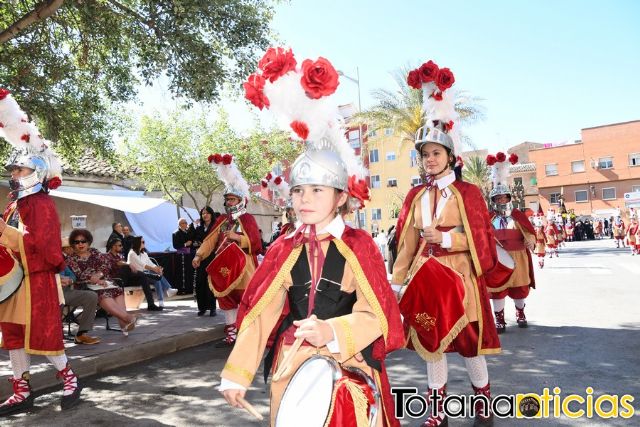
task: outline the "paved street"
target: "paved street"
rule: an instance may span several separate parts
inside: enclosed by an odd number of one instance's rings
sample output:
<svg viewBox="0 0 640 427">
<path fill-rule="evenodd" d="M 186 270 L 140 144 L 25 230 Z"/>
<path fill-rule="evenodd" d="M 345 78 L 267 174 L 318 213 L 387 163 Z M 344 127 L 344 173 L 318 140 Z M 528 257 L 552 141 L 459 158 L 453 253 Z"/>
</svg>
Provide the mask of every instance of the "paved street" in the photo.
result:
<svg viewBox="0 0 640 427">
<path fill-rule="evenodd" d="M 612 240 L 568 243 L 561 251 L 559 258 L 547 259 L 543 270 L 536 269 L 538 289 L 531 294 L 526 311 L 531 324 L 527 330 L 513 327 L 515 321 L 513 304 L 508 301 L 506 311 L 509 328 L 502 338 L 503 354 L 488 357 L 493 394 L 540 393 L 544 387 L 560 387 L 562 396 L 575 393 L 585 396 L 587 387 L 593 387 L 595 396 L 605 393 L 634 395 L 636 412 L 640 409 L 640 368 L 637 363 L 640 352 L 640 311 L 637 306 L 640 299 L 640 256 L 632 257 L 627 250 L 616 249 Z M 85 380 L 84 400 L 76 409 L 63 413 L 58 409 L 59 389 L 39 397 L 32 413 L 15 417 L 1 423 L 10 426 L 120 425 L 143 426 L 168 425 L 184 426 L 192 425 L 239 426 L 259 425 L 242 411 L 225 407 L 223 400 L 214 389 L 219 380 L 218 375 L 228 352 L 207 344 Z M 391 382 L 396 386 L 426 387 L 426 368 L 416 355 L 408 351 L 400 351 L 391 355 L 388 363 Z M 640 425 L 638 415 L 632 420 L 569 419 L 529 420 L 496 420 L 496 426 L 523 425 L 578 426 L 601 425 Z M 449 356 L 449 390 L 453 394 L 470 393 L 470 387 L 462 361 L 458 356 Z M 268 394 L 258 380 L 260 373 L 247 397 L 264 415 L 268 416 Z M 471 420 L 452 420 L 449 425 L 471 426 Z M 406 419 L 402 425 L 416 426 L 420 421 Z"/>
</svg>

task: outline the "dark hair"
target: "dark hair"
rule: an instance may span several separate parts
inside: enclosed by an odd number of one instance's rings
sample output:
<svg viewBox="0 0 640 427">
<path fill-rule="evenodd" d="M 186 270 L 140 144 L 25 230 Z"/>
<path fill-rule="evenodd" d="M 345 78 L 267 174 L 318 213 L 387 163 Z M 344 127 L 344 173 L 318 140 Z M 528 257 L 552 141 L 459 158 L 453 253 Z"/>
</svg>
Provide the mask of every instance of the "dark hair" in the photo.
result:
<svg viewBox="0 0 640 427">
<path fill-rule="evenodd" d="M 122 240 L 119 238 L 112 238 L 108 240 L 106 247 L 107 252 L 110 252 L 113 247 L 116 243 L 122 243 Z"/>
<path fill-rule="evenodd" d="M 84 229 L 73 229 L 69 236 L 69 245 L 73 247 L 73 241 L 75 240 L 79 237 L 84 237 L 87 241 L 89 245 L 91 245 L 93 241 L 93 237 L 92 235 L 88 230 Z"/>
<path fill-rule="evenodd" d="M 212 217 L 211 220 L 212 223 L 216 220 L 219 215 L 217 215 L 215 211 L 209 206 L 205 206 L 205 207 L 201 209 L 199 213 L 200 215 L 200 220 L 202 225 L 204 225 L 204 220 L 202 216 L 202 212 L 204 211 L 208 212 L 211 216 Z"/>
<path fill-rule="evenodd" d="M 141 236 L 135 236 L 132 238 L 131 245 L 131 250 L 133 250 L 138 256 L 142 252 L 146 252 L 146 249 L 142 249 L 142 241 L 143 237 Z"/>
<path fill-rule="evenodd" d="M 119 222 L 116 222 L 112 223 L 112 231 L 116 232 L 115 231 L 115 227 L 119 224 L 122 226 L 123 225 Z"/>
</svg>

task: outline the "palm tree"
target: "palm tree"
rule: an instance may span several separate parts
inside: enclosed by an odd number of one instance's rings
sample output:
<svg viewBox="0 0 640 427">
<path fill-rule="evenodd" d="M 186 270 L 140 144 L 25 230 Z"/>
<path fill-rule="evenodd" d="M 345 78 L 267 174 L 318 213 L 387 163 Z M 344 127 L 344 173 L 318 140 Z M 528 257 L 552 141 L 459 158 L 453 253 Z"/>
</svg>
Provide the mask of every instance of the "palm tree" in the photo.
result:
<svg viewBox="0 0 640 427">
<path fill-rule="evenodd" d="M 491 188 L 490 170 L 485 160 L 478 156 L 470 156 L 465 163 L 462 173 L 464 181 L 474 184 L 480 188 L 487 203 L 489 200 L 489 195 Z"/>
<path fill-rule="evenodd" d="M 385 128 L 392 128 L 400 133 L 402 137 L 401 143 L 406 141 L 413 143 L 417 130 L 424 125 L 424 119 L 422 111 L 423 91 L 410 88 L 406 82 L 406 78 L 410 68 L 406 66 L 395 70 L 391 74 L 397 85 L 397 90 L 377 89 L 371 93 L 378 103 L 369 110 L 357 114 L 353 119 L 356 123 L 367 124 L 374 130 Z M 455 107 L 460 117 L 460 124 L 468 124 L 485 118 L 483 109 L 479 104 L 480 98 L 469 96 L 464 90 L 457 93 Z M 465 144 L 475 148 L 468 137 L 461 135 L 462 140 Z"/>
</svg>

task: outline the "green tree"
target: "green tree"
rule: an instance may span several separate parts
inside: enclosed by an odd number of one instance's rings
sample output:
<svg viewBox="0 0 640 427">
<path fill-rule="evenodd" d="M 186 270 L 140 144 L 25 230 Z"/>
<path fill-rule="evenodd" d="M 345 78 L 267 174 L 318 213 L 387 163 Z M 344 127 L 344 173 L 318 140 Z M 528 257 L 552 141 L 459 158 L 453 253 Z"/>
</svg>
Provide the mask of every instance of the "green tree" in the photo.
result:
<svg viewBox="0 0 640 427">
<path fill-rule="evenodd" d="M 259 182 L 274 165 L 281 161 L 292 161 L 302 151 L 302 146 L 283 132 L 266 132 L 257 128 L 247 136 L 241 136 L 229 126 L 227 113 L 222 112 L 216 121 L 211 124 L 204 113 L 194 118 L 186 110 L 172 112 L 166 119 L 158 115 L 142 117 L 140 131 L 135 139 L 124 142 L 123 151 L 126 165 L 137 169 L 136 179 L 145 189 L 162 191 L 165 197 L 179 206 L 183 206 L 183 197 L 189 199 L 199 209 L 210 204 L 212 199 L 223 187 L 212 167 L 208 164 L 207 157 L 214 153 L 231 153 L 244 177 L 250 185 Z M 199 200 L 198 193 L 204 197 L 204 205 Z"/>
<path fill-rule="evenodd" d="M 135 99 L 137 87 L 142 83 L 149 84 L 158 78 L 168 79 L 171 95 L 193 101 L 216 102 L 226 84 L 235 86 L 254 69 L 258 54 L 268 46 L 270 34 L 269 27 L 273 13 L 272 0 L 45 0 L 0 1 L 0 84 L 11 90 L 25 111 L 36 119 L 44 136 L 59 143 L 58 149 L 64 154 L 70 154 L 87 145 L 106 155 L 112 147 L 112 132 L 119 121 L 110 105 Z"/>
<path fill-rule="evenodd" d="M 489 195 L 492 186 L 490 176 L 490 170 L 485 160 L 478 156 L 472 156 L 466 161 L 462 170 L 463 178 L 466 181 L 476 185 L 481 189 L 483 195 L 488 203 L 489 199 Z"/>
</svg>

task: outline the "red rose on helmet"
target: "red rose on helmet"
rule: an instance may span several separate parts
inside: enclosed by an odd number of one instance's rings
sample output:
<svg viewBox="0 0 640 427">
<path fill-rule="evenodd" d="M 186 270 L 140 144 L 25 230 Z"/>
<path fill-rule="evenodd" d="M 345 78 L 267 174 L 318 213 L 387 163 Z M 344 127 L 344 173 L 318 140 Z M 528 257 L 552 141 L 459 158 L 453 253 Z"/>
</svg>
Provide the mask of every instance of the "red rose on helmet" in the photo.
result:
<svg viewBox="0 0 640 427">
<path fill-rule="evenodd" d="M 421 72 L 417 69 L 410 71 L 407 77 L 407 84 L 411 87 L 415 89 L 421 89 L 422 85 L 422 81 L 420 73 Z"/>
<path fill-rule="evenodd" d="M 434 62 L 430 60 L 422 65 L 418 70 L 423 83 L 427 83 L 435 81 L 438 74 L 439 68 Z"/>
<path fill-rule="evenodd" d="M 222 163 L 225 165 L 230 165 L 233 159 L 233 156 L 230 154 L 226 154 L 222 155 Z"/>
<path fill-rule="evenodd" d="M 350 196 L 355 198 L 359 200 L 360 204 L 359 208 L 363 208 L 365 199 L 370 201 L 369 188 L 365 180 L 361 179 L 357 180 L 355 175 L 349 176 L 348 187 L 348 192 Z"/>
<path fill-rule="evenodd" d="M 494 166 L 497 161 L 496 156 L 489 154 L 486 158 L 486 162 L 488 166 Z"/>
<path fill-rule="evenodd" d="M 11 92 L 4 88 L 0 88 L 0 100 L 2 100 L 6 98 L 10 93 Z"/>
<path fill-rule="evenodd" d="M 274 184 L 276 185 L 280 185 L 282 182 L 282 178 L 281 176 L 277 176 L 274 180 Z"/>
<path fill-rule="evenodd" d="M 212 159 L 214 163 L 219 164 L 222 162 L 222 157 L 221 155 L 216 153 L 212 155 Z"/>
<path fill-rule="evenodd" d="M 267 188 L 268 186 L 268 182 L 264 179 L 262 180 L 261 181 L 261 185 L 263 188 Z"/>
<path fill-rule="evenodd" d="M 519 158 L 518 158 L 517 154 L 513 153 L 509 156 L 509 162 L 513 165 L 514 165 L 518 162 Z"/>
<path fill-rule="evenodd" d="M 262 71 L 262 76 L 267 79 L 272 83 L 280 77 L 290 71 L 295 69 L 297 63 L 291 50 L 280 47 L 275 48 L 269 48 L 261 60 L 259 61 L 258 66 Z"/>
<path fill-rule="evenodd" d="M 290 126 L 293 130 L 301 139 L 306 140 L 309 134 L 309 129 L 305 122 L 297 121 L 297 120 L 290 123 Z"/>
<path fill-rule="evenodd" d="M 435 81 L 440 91 L 444 91 L 451 87 L 455 83 L 455 79 L 453 74 L 449 68 L 443 68 L 439 70 Z"/>
<path fill-rule="evenodd" d="M 506 155 L 502 152 L 498 152 L 495 157 L 498 162 L 504 162 L 506 159 Z"/>
<path fill-rule="evenodd" d="M 209 155 L 207 159 L 208 163 L 210 163 L 214 161 L 215 157 L 216 156 L 212 154 L 210 155 Z"/>
<path fill-rule="evenodd" d="M 316 99 L 333 94 L 336 90 L 339 84 L 338 78 L 338 74 L 335 69 L 329 61 L 323 57 L 319 57 L 318 60 L 314 61 L 307 59 L 302 63 L 302 69 L 303 75 L 301 79 L 301 84 L 305 91 L 307 96 L 313 99 Z"/>
<path fill-rule="evenodd" d="M 265 78 L 263 76 L 254 73 L 248 77 L 247 82 L 243 83 L 243 87 L 245 91 L 245 98 L 261 110 L 265 107 L 269 108 L 270 104 L 269 99 L 266 97 L 263 91 L 265 82 Z"/>
<path fill-rule="evenodd" d="M 27 143 L 30 142 L 30 134 L 23 134 L 20 139 L 25 142 Z"/>
<path fill-rule="evenodd" d="M 47 181 L 47 187 L 52 190 L 56 189 L 57 188 L 61 185 L 62 182 L 60 178 L 58 177 L 53 177 Z"/>
<path fill-rule="evenodd" d="M 265 176 L 265 180 L 270 181 L 271 181 L 272 177 L 273 177 L 271 172 L 270 172 Z"/>
<path fill-rule="evenodd" d="M 442 101 L 443 99 L 442 92 L 437 91 L 433 93 L 432 96 L 436 101 Z"/>
</svg>

